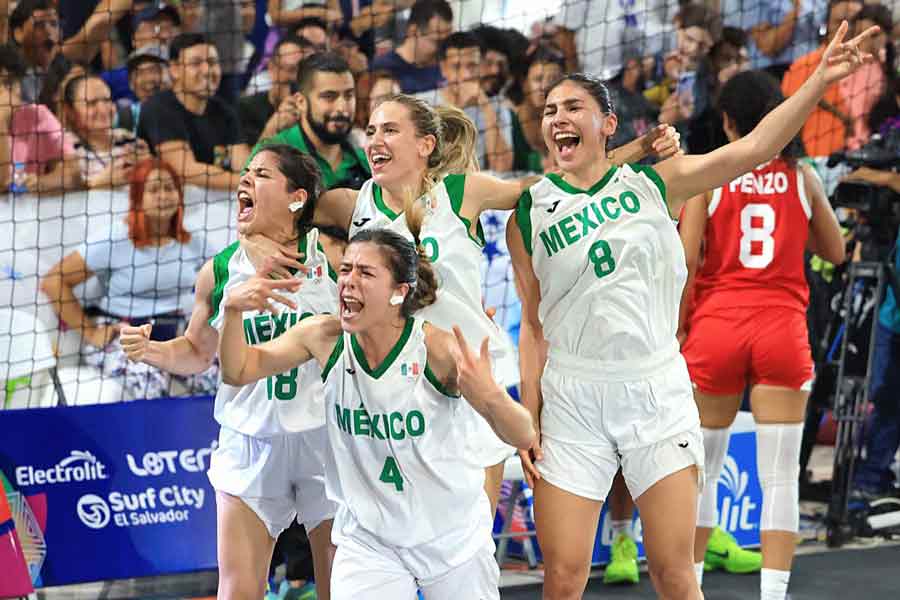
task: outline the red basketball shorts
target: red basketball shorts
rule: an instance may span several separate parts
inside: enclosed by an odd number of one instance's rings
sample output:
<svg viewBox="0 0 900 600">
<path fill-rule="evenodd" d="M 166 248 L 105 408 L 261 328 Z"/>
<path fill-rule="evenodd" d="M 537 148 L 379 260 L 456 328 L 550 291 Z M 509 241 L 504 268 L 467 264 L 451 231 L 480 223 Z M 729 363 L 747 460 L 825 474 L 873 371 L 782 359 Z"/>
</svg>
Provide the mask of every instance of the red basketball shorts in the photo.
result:
<svg viewBox="0 0 900 600">
<path fill-rule="evenodd" d="M 698 315 L 692 320 L 688 336 L 682 349 L 693 384 L 700 392 L 712 395 L 736 395 L 742 393 L 747 385 L 760 384 L 809 391 L 814 373 L 805 314 L 794 309 L 782 307 L 763 308 L 731 308 Z"/>
</svg>

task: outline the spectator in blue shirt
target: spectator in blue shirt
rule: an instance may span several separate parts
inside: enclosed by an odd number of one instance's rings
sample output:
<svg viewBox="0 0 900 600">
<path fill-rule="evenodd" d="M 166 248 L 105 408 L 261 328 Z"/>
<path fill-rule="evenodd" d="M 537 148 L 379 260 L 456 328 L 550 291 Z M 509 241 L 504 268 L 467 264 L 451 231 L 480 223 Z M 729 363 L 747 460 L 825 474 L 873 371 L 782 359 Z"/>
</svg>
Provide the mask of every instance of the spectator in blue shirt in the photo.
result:
<svg viewBox="0 0 900 600">
<path fill-rule="evenodd" d="M 373 61 L 372 69 L 390 72 L 399 82 L 403 93 L 413 94 L 440 88 L 444 82 L 438 63 L 438 50 L 443 40 L 449 36 L 452 31 L 453 12 L 449 4 L 444 0 L 418 0 L 411 9 L 404 42 L 394 51 L 378 57 Z"/>
</svg>

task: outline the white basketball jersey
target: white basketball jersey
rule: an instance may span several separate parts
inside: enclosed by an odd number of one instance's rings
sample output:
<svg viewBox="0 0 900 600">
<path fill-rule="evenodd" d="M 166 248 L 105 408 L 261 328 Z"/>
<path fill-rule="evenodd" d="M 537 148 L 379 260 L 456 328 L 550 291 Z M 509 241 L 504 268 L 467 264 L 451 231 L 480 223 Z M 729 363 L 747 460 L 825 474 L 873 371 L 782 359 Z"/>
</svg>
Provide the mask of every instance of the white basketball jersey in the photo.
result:
<svg viewBox="0 0 900 600">
<path fill-rule="evenodd" d="M 215 402 L 214 415 L 219 424 L 249 436 L 266 438 L 311 429 L 325 425 L 324 394 L 319 366 L 312 361 L 286 372 L 243 386 L 236 386 L 220 383 Z M 298 250 L 304 254 L 304 263 L 310 270 L 303 277 L 303 283 L 296 292 L 279 291 L 296 301 L 296 311 L 279 304 L 280 314 L 248 310 L 243 313 L 244 336 L 249 345 L 256 345 L 277 337 L 301 320 L 314 315 L 334 312 L 338 304 L 336 278 L 318 241 L 318 230 L 312 229 L 299 241 Z M 215 285 L 211 304 L 215 311 L 209 321 L 210 325 L 221 331 L 224 313 L 223 303 L 231 289 L 256 275 L 256 269 L 238 243 L 234 243 L 214 258 Z"/>
<path fill-rule="evenodd" d="M 420 243 L 434 266 L 439 284 L 436 303 L 417 312 L 417 316 L 449 332 L 453 325 L 458 325 L 469 344 L 478 348 L 485 337 L 490 338 L 490 348 L 495 372 L 503 385 L 512 385 L 518 382 L 518 367 L 514 351 L 507 337 L 484 312 L 481 296 L 481 269 L 484 238 L 480 222 L 477 227 L 477 238 L 470 235 L 470 222 L 459 215 L 462 205 L 466 175 L 448 175 L 422 199 L 426 204 L 426 214 L 420 233 Z M 370 179 L 359 190 L 349 233 L 351 239 L 361 229 L 376 227 L 390 229 L 412 240 L 404 215 L 393 212 L 384 202 L 381 188 Z"/>
<path fill-rule="evenodd" d="M 681 296 L 687 273 L 683 248 L 666 204 L 664 183 L 651 167 L 636 165 L 611 168 L 604 177 L 587 191 L 577 189 L 555 174 L 547 175 L 523 194 L 516 211 L 518 224 L 540 286 L 541 297 L 539 313 L 545 337 L 552 347 L 580 357 L 609 361 L 635 359 L 672 348 L 675 340 Z"/>
<path fill-rule="evenodd" d="M 326 459 L 326 484 L 329 497 L 340 505 L 334 525 L 339 535 L 351 536 L 355 527 L 361 527 L 390 545 L 410 547 L 434 540 L 449 532 L 477 528 L 481 509 L 483 470 L 467 461 L 462 454 L 466 432 L 465 399 L 448 395 L 429 368 L 422 319 L 409 318 L 399 340 L 380 366 L 370 367 L 354 335 L 343 333 L 322 372 L 326 393 L 326 411 L 331 451 Z"/>
</svg>

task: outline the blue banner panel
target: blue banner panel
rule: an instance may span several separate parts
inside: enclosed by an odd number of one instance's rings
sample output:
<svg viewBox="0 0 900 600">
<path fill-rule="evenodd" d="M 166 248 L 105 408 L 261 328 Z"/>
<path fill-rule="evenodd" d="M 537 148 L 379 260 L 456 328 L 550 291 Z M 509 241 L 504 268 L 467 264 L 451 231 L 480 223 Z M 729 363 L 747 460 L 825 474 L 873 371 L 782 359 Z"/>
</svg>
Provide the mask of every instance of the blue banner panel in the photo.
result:
<svg viewBox="0 0 900 600">
<path fill-rule="evenodd" d="M 0 469 L 15 490 L 31 501 L 42 529 L 47 551 L 37 580 L 40 586 L 216 569 L 216 516 L 214 492 L 205 474 L 218 436 L 218 425 L 213 419 L 213 403 L 210 397 L 195 398 L 147 400 L 128 403 L 64 408 L 15 410 L 0 412 Z"/>
</svg>

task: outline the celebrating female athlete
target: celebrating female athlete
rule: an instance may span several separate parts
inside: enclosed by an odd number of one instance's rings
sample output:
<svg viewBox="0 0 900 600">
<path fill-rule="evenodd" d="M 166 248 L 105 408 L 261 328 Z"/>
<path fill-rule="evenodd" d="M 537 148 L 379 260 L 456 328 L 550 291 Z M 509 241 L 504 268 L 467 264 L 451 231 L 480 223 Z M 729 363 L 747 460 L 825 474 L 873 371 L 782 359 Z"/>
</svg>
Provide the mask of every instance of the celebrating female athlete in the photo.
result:
<svg viewBox="0 0 900 600">
<path fill-rule="evenodd" d="M 318 597 L 327 600 L 333 549 L 330 542 L 331 520 L 337 507 L 326 498 L 324 478 L 326 443 L 323 387 L 318 366 L 311 363 L 239 386 L 221 384 L 215 399 L 215 417 L 221 426 L 218 447 L 212 457 L 209 476 L 216 491 L 219 598 L 257 598 L 263 595 L 274 546 L 278 536 L 296 517 L 307 529 L 312 547 Z M 318 314 L 335 312 L 338 300 L 333 264 L 339 265 L 344 241 L 321 236 L 306 224 L 313 212 L 320 178 L 314 161 L 307 155 L 287 145 L 269 145 L 257 153 L 242 176 L 238 189 L 238 231 L 243 235 L 260 234 L 277 243 L 292 245 L 300 250 L 306 275 L 303 286 L 290 293 L 292 308 L 277 315 L 251 309 L 244 312 L 240 319 L 249 343 L 257 344 L 282 335 L 297 322 Z M 121 344 L 131 360 L 142 361 L 173 373 L 188 374 L 204 371 L 214 360 L 222 326 L 223 304 L 236 287 L 257 274 L 245 253 L 236 242 L 205 265 L 198 274 L 193 312 L 185 335 L 167 342 L 150 341 L 150 325 L 122 329 Z"/>
<path fill-rule="evenodd" d="M 846 22 L 824 53 L 822 64 L 798 92 L 769 114 L 747 136 L 703 156 L 675 156 L 653 167 L 611 165 L 603 149 L 616 129 L 616 118 L 605 85 L 585 75 L 566 75 L 548 94 L 542 127 L 544 138 L 562 173 L 548 175 L 523 194 L 507 233 L 521 297 L 523 314 L 520 341 L 523 400 L 540 426 L 541 438 L 533 453 L 520 452 L 527 475 L 534 481 L 537 529 L 546 567 L 544 598 L 580 598 L 586 582 L 594 538 L 599 510 L 619 466 L 641 513 L 651 578 L 661 598 L 701 598 L 691 558 L 697 507 L 697 486 L 703 463 L 702 440 L 688 372 L 676 339 L 679 305 L 686 276 L 684 252 L 672 220 L 686 199 L 719 186 L 771 159 L 792 139 L 829 84 L 846 76 L 872 57 L 862 55 L 857 45 L 876 28 L 844 44 Z"/>
<path fill-rule="evenodd" d="M 702 427 L 707 478 L 700 500 L 694 558 L 701 576 L 707 542 L 717 521 L 717 486 L 728 445 L 729 427 L 737 414 L 747 385 L 756 426 L 757 465 L 763 496 L 760 525 L 762 548 L 761 596 L 764 600 L 785 599 L 799 519 L 798 490 L 800 445 L 813 369 L 806 318 L 809 295 L 804 268 L 804 253 L 807 247 L 828 261 L 839 265 L 845 258 L 844 240 L 823 188 L 812 168 L 782 154 L 710 193 L 689 200 L 680 227 L 690 276 L 698 269 L 701 242 L 705 241 L 705 259 L 694 284 L 694 306 L 683 351 L 693 384 Z M 763 71 L 738 73 L 723 89 L 719 101 L 728 140 L 735 141 L 750 133 L 783 98 L 777 82 Z"/>
<path fill-rule="evenodd" d="M 271 280 L 266 269 L 226 297 L 221 345 L 223 379 L 236 386 L 313 362 L 320 364 L 326 388 L 326 409 L 330 447 L 326 478 L 329 497 L 339 502 L 333 536 L 337 549 L 332 575 L 333 599 L 413 599 L 418 586 L 429 600 L 499 599 L 497 568 L 482 470 L 461 456 L 469 420 L 464 404 L 469 403 L 504 441 L 518 447 L 530 447 L 535 433 L 530 415 L 493 380 L 487 337 L 478 356 L 471 353 L 459 328 L 452 335 L 412 315 L 435 300 L 436 280 L 427 260 L 420 259 L 414 245 L 399 234 L 383 229 L 366 229 L 352 238 L 342 261 L 339 278 L 340 317 L 316 317 L 305 320 L 267 344 L 248 346 L 240 318 L 242 311 L 267 309 L 271 303 L 293 309 L 294 301 L 282 291 L 301 287 L 299 279 Z"/>
</svg>

